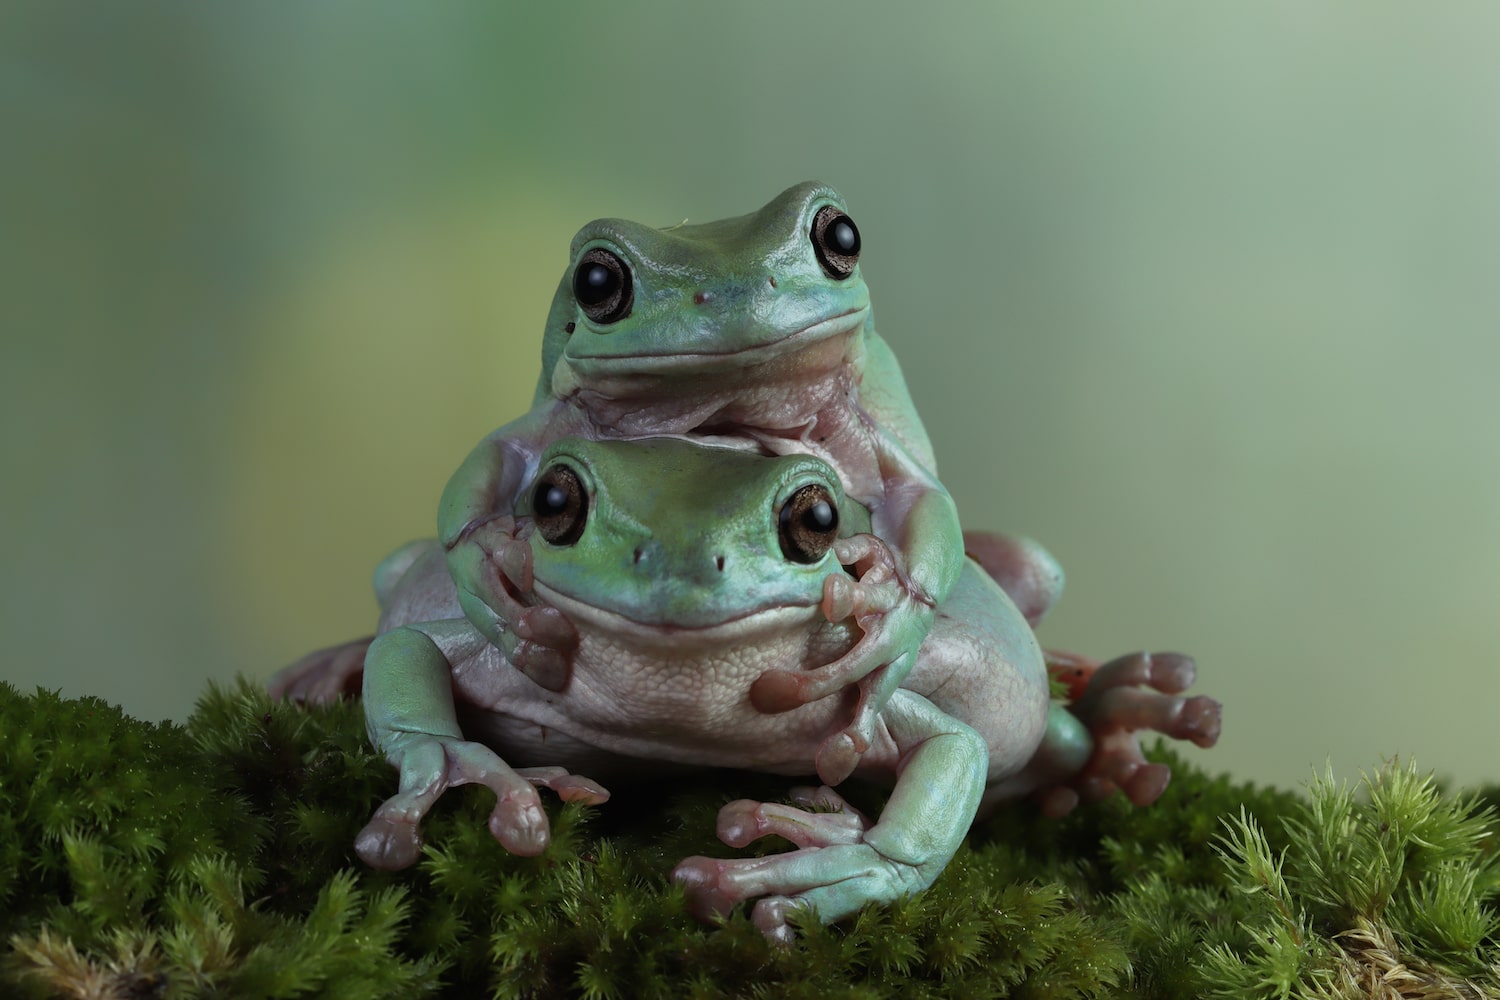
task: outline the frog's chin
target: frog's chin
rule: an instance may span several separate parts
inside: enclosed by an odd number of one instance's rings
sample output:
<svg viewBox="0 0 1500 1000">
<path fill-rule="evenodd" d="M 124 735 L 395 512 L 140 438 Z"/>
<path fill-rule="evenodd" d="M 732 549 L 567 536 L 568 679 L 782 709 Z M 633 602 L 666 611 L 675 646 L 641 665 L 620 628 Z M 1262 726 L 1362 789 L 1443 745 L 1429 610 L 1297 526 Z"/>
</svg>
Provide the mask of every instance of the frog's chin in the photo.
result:
<svg viewBox="0 0 1500 1000">
<path fill-rule="evenodd" d="M 805 605 L 787 604 L 755 609 L 705 622 L 676 623 L 642 620 L 649 612 L 605 609 L 550 588 L 540 581 L 533 581 L 534 592 L 544 602 L 563 612 L 582 633 L 599 635 L 616 642 L 651 648 L 670 647 L 675 651 L 686 652 L 756 642 L 768 636 L 781 637 L 813 629 L 826 622 L 816 601 Z"/>
<path fill-rule="evenodd" d="M 747 369 L 769 364 L 809 373 L 831 370 L 843 363 L 850 352 L 849 341 L 856 340 L 869 314 L 869 305 L 862 305 L 801 328 L 775 340 L 731 350 L 705 351 L 666 348 L 650 352 L 607 355 L 573 355 L 574 341 L 569 341 L 553 380 L 589 389 L 599 382 L 620 379 L 689 375 L 699 377 L 730 373 L 742 379 Z"/>
</svg>

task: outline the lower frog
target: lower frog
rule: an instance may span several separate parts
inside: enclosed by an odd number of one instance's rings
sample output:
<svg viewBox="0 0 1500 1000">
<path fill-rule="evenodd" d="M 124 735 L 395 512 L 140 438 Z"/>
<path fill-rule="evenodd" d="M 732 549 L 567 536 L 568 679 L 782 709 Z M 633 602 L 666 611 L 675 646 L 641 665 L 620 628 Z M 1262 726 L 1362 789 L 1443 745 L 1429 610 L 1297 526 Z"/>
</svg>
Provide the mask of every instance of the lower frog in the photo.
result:
<svg viewBox="0 0 1500 1000">
<path fill-rule="evenodd" d="M 464 617 L 441 548 L 435 541 L 405 546 L 376 574 L 384 612 L 365 659 L 363 692 L 370 739 L 400 771 L 398 792 L 379 807 L 357 839 L 356 850 L 373 867 L 404 868 L 420 855 L 419 822 L 445 789 L 465 782 L 487 785 L 498 798 L 488 828 L 508 851 L 533 856 L 546 848 L 551 833 L 536 788 L 593 803 L 609 797 L 599 779 L 666 763 L 809 775 L 826 736 L 842 727 L 856 690 L 773 714 L 755 708 L 750 688 L 767 670 L 810 671 L 843 655 L 859 640 L 858 616 L 897 598 L 895 573 L 858 537 L 869 530 L 869 513 L 844 495 L 834 470 L 815 456 L 767 456 L 666 438 L 605 442 L 568 437 L 548 447 L 516 513 L 530 556 L 519 570 L 542 601 L 565 612 L 579 633 L 571 684 L 561 693 L 531 683 Z M 1024 614 L 972 559 L 938 613 L 913 670 L 882 712 L 855 775 L 893 785 L 887 805 L 873 822 L 854 810 L 830 787 L 795 790 L 792 805 L 737 801 L 720 811 L 717 834 L 735 848 L 776 833 L 797 845 L 791 852 L 753 859 L 688 858 L 672 873 L 704 920 L 753 899 L 753 920 L 772 939 L 790 938 L 789 913 L 809 906 L 826 922 L 927 887 L 947 865 L 979 810 L 1003 799 L 1039 792 L 1048 811 L 1064 811 L 1078 798 L 1119 788 L 1137 805 L 1153 801 L 1165 785 L 1166 770 L 1141 758 L 1137 732 L 1150 729 L 1208 747 L 1218 738 L 1219 704 L 1179 693 L 1194 679 L 1191 660 L 1170 654 L 1129 656 L 1092 670 L 1069 708 L 1050 702 L 1047 665 Z"/>
</svg>

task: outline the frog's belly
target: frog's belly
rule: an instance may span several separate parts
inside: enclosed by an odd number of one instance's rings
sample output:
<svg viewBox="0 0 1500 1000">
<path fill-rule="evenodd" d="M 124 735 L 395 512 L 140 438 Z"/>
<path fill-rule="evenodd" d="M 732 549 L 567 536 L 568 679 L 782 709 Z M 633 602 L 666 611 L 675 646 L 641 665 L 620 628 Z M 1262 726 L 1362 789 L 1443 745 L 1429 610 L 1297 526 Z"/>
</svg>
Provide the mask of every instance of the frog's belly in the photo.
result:
<svg viewBox="0 0 1500 1000">
<path fill-rule="evenodd" d="M 569 685 L 563 692 L 549 692 L 525 678 L 495 651 L 455 666 L 454 685 L 458 700 L 469 707 L 464 730 L 494 745 L 511 764 L 615 767 L 629 760 L 750 769 L 789 774 L 812 773 L 815 749 L 849 717 L 852 690 L 779 714 L 757 712 L 749 697 L 750 685 L 768 669 L 801 670 L 831 662 L 850 647 L 857 636 L 845 625 L 829 625 L 812 609 L 784 609 L 733 629 L 701 630 L 620 629 L 619 623 L 570 615 L 581 636 Z"/>
</svg>

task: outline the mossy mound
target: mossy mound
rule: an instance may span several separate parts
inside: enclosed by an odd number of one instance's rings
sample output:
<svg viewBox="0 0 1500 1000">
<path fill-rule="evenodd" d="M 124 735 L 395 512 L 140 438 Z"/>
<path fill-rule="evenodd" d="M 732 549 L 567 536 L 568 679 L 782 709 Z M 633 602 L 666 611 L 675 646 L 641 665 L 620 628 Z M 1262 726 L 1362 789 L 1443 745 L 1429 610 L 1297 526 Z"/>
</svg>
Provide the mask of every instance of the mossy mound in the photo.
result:
<svg viewBox="0 0 1500 1000">
<path fill-rule="evenodd" d="M 425 824 L 428 847 L 419 866 L 398 874 L 368 871 L 351 852 L 354 835 L 394 785 L 394 772 L 367 747 L 357 704 L 310 710 L 271 702 L 251 685 L 211 690 L 186 726 L 145 724 L 96 699 L 65 700 L 44 691 L 27 697 L 0 683 L 0 939 L 7 942 L 0 991 L 34 997 L 887 997 L 1500 997 L 1499 840 L 1486 796 L 1450 796 L 1408 766 L 1386 766 L 1358 795 L 1330 781 L 1315 782 L 1306 796 L 1229 782 L 1161 751 L 1176 775 L 1164 798 L 1148 810 L 1106 801 L 1055 823 L 1020 805 L 979 826 L 931 891 L 831 928 L 807 924 L 793 948 L 769 946 L 742 913 L 715 929 L 696 924 L 665 874 L 684 855 L 732 853 L 712 838 L 714 812 L 732 797 L 779 797 L 789 783 L 761 776 L 718 774 L 679 784 L 664 802 L 658 789 L 619 787 L 602 809 L 553 805 L 554 843 L 539 859 L 510 857 L 487 835 L 488 793 L 469 787 L 447 794 Z"/>
</svg>

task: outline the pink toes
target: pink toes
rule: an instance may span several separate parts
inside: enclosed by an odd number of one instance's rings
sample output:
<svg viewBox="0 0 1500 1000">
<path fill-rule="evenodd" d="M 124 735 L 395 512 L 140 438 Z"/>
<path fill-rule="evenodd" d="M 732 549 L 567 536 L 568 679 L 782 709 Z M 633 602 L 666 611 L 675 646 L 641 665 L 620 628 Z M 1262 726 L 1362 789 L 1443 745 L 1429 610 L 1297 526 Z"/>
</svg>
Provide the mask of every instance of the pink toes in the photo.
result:
<svg viewBox="0 0 1500 1000">
<path fill-rule="evenodd" d="M 410 867 L 418 858 L 422 844 L 422 839 L 416 823 L 390 819 L 377 813 L 356 836 L 355 845 L 356 854 L 370 867 L 382 870 L 393 871 Z"/>
<path fill-rule="evenodd" d="M 801 847 L 825 847 L 858 842 L 869 825 L 863 816 L 847 806 L 829 788 L 823 790 L 832 798 L 818 800 L 819 804 L 836 802 L 842 809 L 836 812 L 813 812 L 778 803 L 762 803 L 751 800 L 737 800 L 723 807 L 718 814 L 717 833 L 719 839 L 731 847 L 742 848 L 767 835 L 778 835 Z"/>
<path fill-rule="evenodd" d="M 672 880 L 685 889 L 689 910 L 699 921 L 710 922 L 717 916 L 727 915 L 739 901 L 739 896 L 724 883 L 726 864 L 723 860 L 696 856 L 685 859 L 676 866 L 672 873 Z"/>
<path fill-rule="evenodd" d="M 1141 652 L 1120 657 L 1085 673 L 1087 684 L 1067 708 L 1084 725 L 1093 741 L 1093 750 L 1085 766 L 1063 785 L 1042 790 L 1038 800 L 1043 814 L 1054 817 L 1068 813 L 1081 801 L 1097 801 L 1119 790 L 1136 807 L 1154 804 L 1170 783 L 1170 768 L 1164 764 L 1147 762 L 1140 748 L 1141 734 L 1153 731 L 1173 739 L 1189 741 L 1205 749 L 1215 744 L 1220 734 L 1222 705 L 1207 696 L 1182 697 L 1180 693 L 1193 683 L 1197 674 L 1193 659 L 1182 654 Z M 1056 677 L 1058 667 L 1089 666 L 1085 659 L 1061 654 L 1056 665 L 1049 661 Z"/>
<path fill-rule="evenodd" d="M 1176 722 L 1168 734 L 1178 739 L 1189 740 L 1201 748 L 1214 747 L 1220 735 L 1222 720 L 1222 705 L 1215 700 L 1204 696 L 1195 696 L 1185 700 L 1181 706 Z"/>
</svg>

